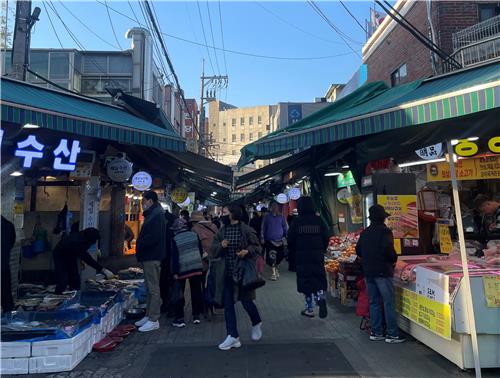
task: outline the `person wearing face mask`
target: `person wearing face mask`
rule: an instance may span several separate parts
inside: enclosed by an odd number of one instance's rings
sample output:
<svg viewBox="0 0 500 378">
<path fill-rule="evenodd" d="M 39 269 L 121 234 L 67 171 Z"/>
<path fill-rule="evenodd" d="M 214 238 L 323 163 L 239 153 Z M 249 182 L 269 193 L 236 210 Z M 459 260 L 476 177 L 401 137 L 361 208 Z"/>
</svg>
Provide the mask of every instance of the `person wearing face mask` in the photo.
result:
<svg viewBox="0 0 500 378">
<path fill-rule="evenodd" d="M 228 226 L 230 223 L 229 208 L 228 206 L 224 206 L 222 210 L 222 215 L 220 219 L 222 224 L 222 226 Z"/>
<path fill-rule="evenodd" d="M 155 330 L 159 328 L 159 322 L 161 306 L 160 285 L 160 279 L 161 261 L 166 257 L 166 220 L 164 211 L 159 202 L 156 192 L 152 191 L 145 191 L 142 196 L 142 204 L 144 219 L 136 244 L 136 259 L 143 267 L 145 285 L 148 293 L 147 302 L 146 316 L 142 319 L 135 323 L 141 332 L 146 332 Z"/>
</svg>

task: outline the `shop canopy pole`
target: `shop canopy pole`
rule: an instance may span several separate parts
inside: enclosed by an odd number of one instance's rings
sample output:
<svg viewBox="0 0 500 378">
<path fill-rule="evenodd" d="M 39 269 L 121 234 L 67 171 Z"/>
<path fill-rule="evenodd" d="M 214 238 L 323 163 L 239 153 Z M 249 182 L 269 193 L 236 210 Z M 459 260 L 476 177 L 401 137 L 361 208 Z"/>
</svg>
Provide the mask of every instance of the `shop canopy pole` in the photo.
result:
<svg viewBox="0 0 500 378">
<path fill-rule="evenodd" d="M 462 284 L 465 285 L 464 289 L 465 289 L 467 316 L 471 335 L 472 347 L 475 370 L 476 377 L 481 378 L 481 369 L 479 355 L 479 351 L 476 327 L 473 305 L 469 271 L 468 266 L 465 242 L 464 231 L 462 222 L 461 209 L 458 189 L 453 149 L 451 141 L 447 141 L 448 157 L 451 175 L 451 179 L 453 194 L 455 213 L 459 241 L 460 251 L 463 273 L 463 277 Z"/>
</svg>

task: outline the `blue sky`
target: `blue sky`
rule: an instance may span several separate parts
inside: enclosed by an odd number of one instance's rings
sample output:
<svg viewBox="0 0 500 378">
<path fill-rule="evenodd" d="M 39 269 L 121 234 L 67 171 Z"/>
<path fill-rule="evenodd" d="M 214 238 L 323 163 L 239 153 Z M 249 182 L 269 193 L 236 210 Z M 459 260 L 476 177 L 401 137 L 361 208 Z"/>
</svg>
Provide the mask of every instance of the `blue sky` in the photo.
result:
<svg viewBox="0 0 500 378">
<path fill-rule="evenodd" d="M 227 93 L 222 92 L 219 98 L 240 107 L 269 104 L 290 101 L 310 101 L 325 94 L 330 83 L 346 82 L 359 66 L 361 59 L 350 49 L 327 23 L 317 15 L 306 1 L 286 2 L 235 2 L 221 1 L 221 9 L 225 49 L 254 54 L 279 57 L 299 57 L 303 58 L 337 56 L 333 58 L 305 60 L 285 60 L 269 59 L 226 53 L 227 71 L 229 82 Z M 207 44 L 222 48 L 218 1 L 189 1 L 185 2 L 153 1 L 162 32 L 199 43 L 204 43 L 203 31 L 200 21 L 198 4 L 202 15 Z M 108 50 L 113 49 L 110 45 L 117 45 L 105 6 L 96 1 L 66 1 L 62 4 L 53 0 L 53 5 L 86 50 Z M 223 51 L 209 49 L 214 68 L 210 65 L 207 48 L 165 36 L 166 45 L 187 98 L 199 96 L 201 61 L 205 58 L 206 74 L 216 73 L 225 74 Z M 363 43 L 365 39 L 364 31 L 355 22 L 339 2 L 318 1 L 316 3 L 335 25 L 353 40 Z M 32 47 L 60 47 L 50 23 L 45 7 L 38 1 L 33 1 L 33 7 L 38 6 L 43 10 L 32 36 Z M 119 44 L 125 49 L 130 47 L 130 41 L 125 38 L 126 31 L 136 25 L 130 20 L 110 10 L 110 14 Z M 48 12 L 64 48 L 78 48 L 56 16 L 46 3 Z M 345 1 L 346 6 L 364 26 L 364 19 L 369 17 L 369 8 L 374 2 Z M 135 19 L 128 1 L 108 1 L 109 6 Z M 129 0 L 139 21 L 145 23 L 137 1 Z M 67 8 L 106 42 L 101 41 L 72 16 L 63 6 Z M 209 7 L 215 44 L 212 40 L 207 5 Z M 351 43 L 352 48 L 360 54 L 362 45 Z M 219 65 L 217 69 L 215 54 Z"/>
</svg>

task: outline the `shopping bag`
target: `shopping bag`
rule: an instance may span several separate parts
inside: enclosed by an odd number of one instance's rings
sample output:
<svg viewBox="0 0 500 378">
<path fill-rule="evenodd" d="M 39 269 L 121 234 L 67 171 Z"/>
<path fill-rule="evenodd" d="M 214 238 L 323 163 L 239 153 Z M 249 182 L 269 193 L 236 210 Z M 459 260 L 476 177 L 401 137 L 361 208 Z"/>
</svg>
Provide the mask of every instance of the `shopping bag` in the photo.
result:
<svg viewBox="0 0 500 378">
<path fill-rule="evenodd" d="M 265 285 L 265 281 L 262 276 L 257 270 L 256 261 L 257 260 L 248 258 L 239 261 L 237 268 L 237 275 L 239 278 L 239 282 L 240 286 L 243 291 L 254 290 L 259 288 Z"/>
</svg>

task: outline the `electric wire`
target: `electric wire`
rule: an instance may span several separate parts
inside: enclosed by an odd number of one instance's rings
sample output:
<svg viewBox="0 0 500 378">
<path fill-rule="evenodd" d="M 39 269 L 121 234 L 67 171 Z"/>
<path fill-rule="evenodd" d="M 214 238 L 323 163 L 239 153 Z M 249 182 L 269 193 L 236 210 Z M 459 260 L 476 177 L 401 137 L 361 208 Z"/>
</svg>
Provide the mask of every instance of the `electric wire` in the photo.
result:
<svg viewBox="0 0 500 378">
<path fill-rule="evenodd" d="M 121 51 L 122 50 L 123 50 L 119 41 L 116 34 L 114 26 L 109 9 L 107 2 L 107 0 L 104 0 L 104 4 L 105 2 L 108 17 L 111 27 L 115 40 Z"/>
<path fill-rule="evenodd" d="M 221 2 L 222 1 L 218 0 L 218 9 L 220 25 L 221 35 L 222 44 L 223 54 L 224 65 L 225 71 L 225 75 L 227 76 L 228 69 L 227 68 L 227 64 L 225 47 L 224 34 L 222 18 L 221 3 Z"/>
<path fill-rule="evenodd" d="M 66 6 L 63 1 L 59 1 L 60 5 L 65 8 L 66 11 L 74 18 L 86 29 L 100 40 L 106 44 L 116 49 L 121 49 L 120 46 L 114 45 L 103 38 L 88 26 L 67 7 Z"/>
<path fill-rule="evenodd" d="M 236 50 L 228 49 L 224 49 L 212 46 L 197 42 L 175 35 L 163 32 L 162 35 L 174 39 L 187 43 L 204 47 L 214 48 L 217 50 L 237 55 L 247 56 L 257 58 L 275 60 L 305 61 L 310 60 L 320 60 L 336 58 L 354 53 L 357 54 L 357 53 L 354 49 L 353 52 L 345 52 L 338 54 L 334 55 L 311 57 L 293 57 L 275 56 L 245 52 Z M 122 16 L 126 18 L 135 22 L 131 17 L 109 6 L 109 9 Z M 100 0 L 96 0 L 98 3 L 103 4 Z M 139 25 L 145 27 L 142 23 Z"/>
<path fill-rule="evenodd" d="M 208 14 L 210 29 L 212 41 L 213 46 L 215 47 L 216 43 L 215 42 L 215 38 L 214 38 L 212 22 L 210 9 L 209 5 L 209 1 L 207 0 L 206 3 L 207 10 Z M 218 61 L 217 50 L 216 51 L 214 47 L 214 53 L 217 70 L 219 76 L 221 75 L 219 63 Z"/>
<path fill-rule="evenodd" d="M 331 21 L 312 0 L 308 0 L 308 2 L 313 9 L 319 16 L 325 20 L 325 21 L 339 36 L 352 51 L 361 58 L 360 54 L 350 45 L 346 38 L 338 27 L 335 26 Z"/>
<path fill-rule="evenodd" d="M 204 26 L 203 19 L 201 12 L 199 1 L 197 0 L 196 2 L 200 21 L 202 29 L 203 36 L 205 44 L 205 48 L 206 47 L 210 65 L 212 69 L 212 73 L 215 73 L 215 71 L 213 63 L 211 58 L 210 51 L 208 47 L 208 43 L 207 40 Z M 214 49 L 215 51 L 215 47 L 213 47 Z"/>
<path fill-rule="evenodd" d="M 362 25 L 354 15 L 345 4 L 342 0 L 339 0 L 340 3 L 347 12 L 355 21 L 366 34 L 367 32 L 366 28 Z"/>
</svg>

